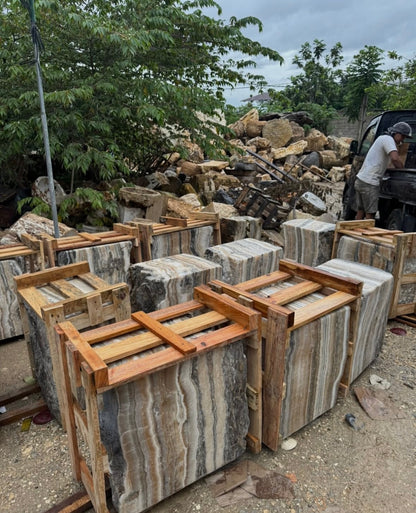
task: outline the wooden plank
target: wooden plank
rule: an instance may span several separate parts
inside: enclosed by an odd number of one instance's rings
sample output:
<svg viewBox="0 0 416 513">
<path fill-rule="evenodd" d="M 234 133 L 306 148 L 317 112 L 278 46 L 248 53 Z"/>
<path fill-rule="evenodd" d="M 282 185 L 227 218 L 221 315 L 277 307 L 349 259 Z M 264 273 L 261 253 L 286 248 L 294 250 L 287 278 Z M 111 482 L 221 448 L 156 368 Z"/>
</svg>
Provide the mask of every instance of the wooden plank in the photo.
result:
<svg viewBox="0 0 416 513">
<path fill-rule="evenodd" d="M 55 289 L 63 295 L 69 298 L 75 298 L 81 296 L 85 294 L 83 291 L 76 287 L 70 282 L 62 279 L 57 279 L 59 280 L 55 280 L 48 285 Z"/>
<path fill-rule="evenodd" d="M 12 403 L 29 395 L 40 392 L 40 388 L 38 384 L 29 385 L 21 388 L 16 392 L 15 391 L 0 395 L 0 406 L 4 406 L 4 405 Z"/>
<path fill-rule="evenodd" d="M 67 321 L 59 324 L 59 327 L 65 335 L 71 342 L 75 346 L 81 357 L 89 366 L 94 374 L 97 387 L 108 384 L 108 369 L 105 363 L 85 340 L 81 334 L 76 329 L 71 322 Z"/>
<path fill-rule="evenodd" d="M 400 291 L 402 282 L 404 265 L 405 265 L 406 256 L 407 236 L 405 235 L 401 236 L 397 235 L 395 239 L 396 243 L 396 251 L 392 274 L 394 279 L 393 290 L 390 307 L 389 318 L 393 318 L 399 315 L 406 313 L 411 313 L 414 309 L 410 311 L 399 310 L 399 306 L 398 304 L 400 297 Z"/>
<path fill-rule="evenodd" d="M 256 329 L 258 325 L 257 313 L 251 309 L 237 303 L 225 295 L 220 295 L 212 291 L 207 285 L 202 285 L 194 288 L 194 298 L 206 305 L 210 308 L 217 311 L 233 321 L 250 330 Z"/>
<path fill-rule="evenodd" d="M 99 389 L 98 392 L 102 392 L 117 385 L 138 379 L 153 372 L 169 367 L 199 354 L 238 340 L 250 335 L 248 330 L 237 324 L 233 324 L 193 339 L 193 342 L 196 347 L 196 352 L 185 355 L 180 354 L 177 350 L 170 347 L 161 351 L 151 354 L 143 358 L 133 360 L 109 369 L 109 385 Z"/>
<path fill-rule="evenodd" d="M 102 241 L 102 238 L 100 234 L 84 232 L 80 232 L 79 235 L 82 239 L 85 239 L 93 242 Z"/>
<path fill-rule="evenodd" d="M 210 283 L 216 286 L 220 286 L 227 295 L 236 299 L 242 296 L 247 298 L 251 300 L 252 304 L 256 311 L 260 312 L 263 316 L 267 316 L 268 310 L 272 304 L 276 309 L 278 309 L 283 315 L 287 315 L 289 318 L 289 322 L 293 324 L 294 318 L 294 313 L 286 308 L 277 304 L 272 300 L 260 297 L 254 294 L 240 290 L 239 286 L 235 286 L 226 284 L 217 280 L 214 280 Z"/>
<path fill-rule="evenodd" d="M 300 309 L 295 311 L 295 320 L 293 325 L 290 330 L 296 329 L 319 318 L 352 302 L 356 299 L 356 296 L 341 291 L 337 291 L 329 296 L 325 297 L 305 306 Z"/>
<path fill-rule="evenodd" d="M 167 343 L 185 355 L 196 351 L 196 347 L 191 343 L 187 341 L 172 330 L 162 324 L 141 311 L 133 314 L 132 317 L 147 329 Z"/>
<path fill-rule="evenodd" d="M 322 270 L 311 267 L 306 265 L 300 264 L 286 260 L 280 260 L 279 265 L 279 269 L 307 280 L 313 281 L 342 292 L 356 296 L 360 296 L 361 294 L 363 283 L 354 279 L 337 276 Z"/>
<path fill-rule="evenodd" d="M 47 409 L 47 405 L 43 399 L 40 399 L 35 402 L 26 405 L 22 407 L 15 408 L 7 412 L 0 415 L 0 426 L 7 425 L 18 421 L 22 419 L 30 417 L 38 413 Z"/>
<path fill-rule="evenodd" d="M 128 338 L 96 349 L 96 351 L 100 358 L 107 363 L 113 362 L 153 348 L 162 345 L 162 340 L 157 334 L 146 332 Z M 190 336 L 204 329 L 209 329 L 220 325 L 229 320 L 221 314 L 217 312 L 211 311 L 192 318 L 176 322 L 170 326 L 170 330 L 181 337 Z M 111 337 L 120 336 L 117 325 L 113 325 L 112 330 Z M 140 329 L 140 324 L 135 323 L 135 330 Z"/>
<path fill-rule="evenodd" d="M 289 329 L 289 317 L 285 315 L 273 308 L 270 308 L 267 317 L 267 321 L 265 337 L 264 371 L 263 378 L 263 443 L 272 450 L 277 451 L 279 447 L 279 436 L 281 412 L 284 390 L 285 355 Z"/>
<path fill-rule="evenodd" d="M 249 292 L 253 292 L 264 287 L 273 285 L 280 282 L 291 278 L 291 274 L 284 272 L 279 270 L 247 281 L 239 283 L 238 286 L 239 289 Z"/>
<path fill-rule="evenodd" d="M 19 291 L 25 288 L 38 286 L 58 280 L 73 277 L 90 271 L 88 262 L 80 262 L 61 267 L 56 267 L 49 269 L 29 274 L 20 275 L 15 277 L 18 292 Z"/>
<path fill-rule="evenodd" d="M 178 227 L 187 227 L 188 225 L 188 219 L 178 218 L 169 217 L 165 216 L 162 216 L 162 218 L 166 223 L 168 225 Z"/>
<path fill-rule="evenodd" d="M 98 292 L 94 294 L 90 295 L 86 298 L 88 313 L 89 318 L 91 326 L 94 326 L 103 322 L 104 322 L 103 312 L 103 308 L 101 296 Z"/>
<path fill-rule="evenodd" d="M 401 283 L 402 285 L 407 284 L 412 284 L 416 283 L 416 273 L 410 273 L 402 276 Z"/>
<path fill-rule="evenodd" d="M 317 292 L 322 289 L 322 285 L 311 281 L 305 280 L 285 289 L 276 292 L 268 296 L 269 299 L 273 300 L 273 304 L 284 305 L 291 302 L 295 301 L 310 294 Z"/>
<path fill-rule="evenodd" d="M 80 279 L 88 285 L 93 288 L 98 290 L 106 288 L 108 288 L 109 284 L 104 280 L 100 278 L 96 275 L 90 272 L 86 272 L 81 274 L 77 277 Z M 121 283 L 119 284 L 115 284 L 111 286 L 115 287 L 114 286 L 126 285 Z"/>
</svg>

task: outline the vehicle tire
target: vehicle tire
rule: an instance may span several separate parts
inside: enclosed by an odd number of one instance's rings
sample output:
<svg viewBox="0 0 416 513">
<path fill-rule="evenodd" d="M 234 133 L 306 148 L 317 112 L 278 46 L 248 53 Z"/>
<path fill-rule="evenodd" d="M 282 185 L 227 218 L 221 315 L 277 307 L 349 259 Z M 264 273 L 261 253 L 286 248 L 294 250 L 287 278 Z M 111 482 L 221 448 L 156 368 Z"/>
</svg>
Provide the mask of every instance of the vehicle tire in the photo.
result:
<svg viewBox="0 0 416 513">
<path fill-rule="evenodd" d="M 389 230 L 402 230 L 403 221 L 403 217 L 402 210 L 400 209 L 394 209 L 390 214 L 387 220 L 387 224 L 386 228 Z"/>
</svg>

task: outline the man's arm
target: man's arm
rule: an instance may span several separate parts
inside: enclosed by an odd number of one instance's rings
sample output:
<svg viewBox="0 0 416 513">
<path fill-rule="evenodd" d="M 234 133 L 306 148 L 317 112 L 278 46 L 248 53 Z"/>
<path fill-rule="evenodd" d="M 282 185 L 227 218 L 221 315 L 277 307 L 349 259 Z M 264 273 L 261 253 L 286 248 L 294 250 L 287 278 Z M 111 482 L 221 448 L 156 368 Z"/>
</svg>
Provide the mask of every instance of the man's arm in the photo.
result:
<svg viewBox="0 0 416 513">
<path fill-rule="evenodd" d="M 401 159 L 400 159 L 398 151 L 395 150 L 391 152 L 390 151 L 389 155 L 391 162 L 394 168 L 396 168 L 400 169 L 404 168 L 404 165 Z"/>
</svg>

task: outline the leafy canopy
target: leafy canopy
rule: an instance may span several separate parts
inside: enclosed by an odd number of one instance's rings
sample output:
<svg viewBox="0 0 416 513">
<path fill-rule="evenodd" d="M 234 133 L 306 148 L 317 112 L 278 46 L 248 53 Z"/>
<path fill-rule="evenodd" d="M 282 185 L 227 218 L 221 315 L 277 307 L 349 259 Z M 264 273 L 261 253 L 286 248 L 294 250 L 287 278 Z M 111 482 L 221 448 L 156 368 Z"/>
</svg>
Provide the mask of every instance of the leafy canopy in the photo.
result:
<svg viewBox="0 0 416 513">
<path fill-rule="evenodd" d="M 263 56 L 282 63 L 281 55 L 245 37 L 242 31 L 247 25 L 255 25 L 261 30 L 261 21 L 252 17 L 238 19 L 233 17 L 228 22 L 211 18 L 204 14 L 203 7 L 215 7 L 220 15 L 220 6 L 212 0 L 38 0 L 35 4 L 37 22 L 45 49 L 41 59 L 52 158 L 56 177 L 73 174 L 107 180 L 117 175 L 130 173 L 133 166 L 141 174 L 146 174 L 163 155 L 177 148 L 185 132 L 210 156 L 216 156 L 224 143 L 221 135 L 225 128 L 214 119 L 211 123 L 201 123 L 201 114 L 211 119 L 224 105 L 224 89 L 240 84 L 254 85 L 263 78 L 255 73 L 255 56 Z M 38 97 L 27 13 L 18 0 L 4 0 L 0 16 L 1 33 L 0 56 L 0 160 L 3 181 L 16 181 L 16 174 L 21 175 L 27 160 L 43 153 L 43 146 Z M 229 55 L 241 55 L 238 59 Z"/>
</svg>

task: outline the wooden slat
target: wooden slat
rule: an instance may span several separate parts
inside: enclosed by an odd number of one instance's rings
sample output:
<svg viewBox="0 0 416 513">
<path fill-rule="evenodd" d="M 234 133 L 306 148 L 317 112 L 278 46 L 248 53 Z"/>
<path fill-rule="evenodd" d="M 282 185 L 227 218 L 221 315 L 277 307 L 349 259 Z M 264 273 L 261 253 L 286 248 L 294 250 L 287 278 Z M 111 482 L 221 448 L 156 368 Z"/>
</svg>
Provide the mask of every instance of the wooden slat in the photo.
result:
<svg viewBox="0 0 416 513">
<path fill-rule="evenodd" d="M 159 346 L 162 344 L 162 340 L 157 334 L 145 332 L 101 347 L 96 349 L 97 354 L 107 363 L 119 360 Z M 189 336 L 199 332 L 199 331 L 209 329 L 221 325 L 228 319 L 218 312 L 211 311 L 189 319 L 183 320 L 170 325 L 170 330 L 177 335 L 181 337 Z M 120 336 L 118 325 L 115 331 L 113 326 L 112 336 Z M 135 322 L 135 331 L 141 327 Z"/>
<path fill-rule="evenodd" d="M 79 276 L 78 277 L 88 285 L 95 289 L 100 289 L 107 288 L 109 284 L 107 282 L 96 275 L 90 272 L 87 272 L 83 273 Z M 111 285 L 114 287 L 123 285 L 125 284 L 119 283 L 117 284 Z"/>
<path fill-rule="evenodd" d="M 196 351 L 196 347 L 191 343 L 187 341 L 172 330 L 160 323 L 143 312 L 141 311 L 133 314 L 132 317 L 150 331 L 167 343 L 185 355 Z"/>
<path fill-rule="evenodd" d="M 307 280 L 316 282 L 333 289 L 357 296 L 361 295 L 363 283 L 354 279 L 337 276 L 322 270 L 311 267 L 306 265 L 300 264 L 286 260 L 280 260 L 279 265 L 279 269 L 285 272 L 287 272 Z"/>
<path fill-rule="evenodd" d="M 73 277 L 90 271 L 88 262 L 80 262 L 61 267 L 57 267 L 33 273 L 16 276 L 15 279 L 17 286 L 17 290 L 19 291 L 25 288 L 39 286 L 53 281 Z"/>
<path fill-rule="evenodd" d="M 93 373 L 96 381 L 96 386 L 101 386 L 108 383 L 108 369 L 105 363 L 84 339 L 82 335 L 76 329 L 71 323 L 67 321 L 59 324 L 59 327 L 68 339 L 73 343 L 83 360 L 88 363 L 88 365 Z"/>
<path fill-rule="evenodd" d="M 291 302 L 295 301 L 310 294 L 315 293 L 322 289 L 322 284 L 313 282 L 306 280 L 303 281 L 285 289 L 276 292 L 268 296 L 269 299 L 273 300 L 273 304 L 284 305 Z"/>
<path fill-rule="evenodd" d="M 251 333 L 240 325 L 234 324 L 200 336 L 194 339 L 193 342 L 196 347 L 196 353 L 191 353 L 187 355 L 182 355 L 176 350 L 170 347 L 161 351 L 149 355 L 144 358 L 133 360 L 109 369 L 109 386 L 101 388 L 97 391 L 102 392 L 111 387 L 134 380 L 158 370 L 164 369 L 194 356 L 225 344 L 232 343 L 237 340 L 241 340 L 243 337 L 247 336 Z"/>
<path fill-rule="evenodd" d="M 36 400 L 37 401 L 22 407 L 15 408 L 7 412 L 0 415 L 0 426 L 2 426 L 16 422 L 22 419 L 30 417 L 38 413 L 47 409 L 47 405 L 43 399 Z"/>
<path fill-rule="evenodd" d="M 250 292 L 263 288 L 267 286 L 271 286 L 282 281 L 289 279 L 292 275 L 288 273 L 280 271 L 277 271 L 261 276 L 238 284 L 238 288 L 245 291 Z"/>
<path fill-rule="evenodd" d="M 84 295 L 85 293 L 75 286 L 68 281 L 60 279 L 53 281 L 50 286 L 69 298 L 75 298 Z"/>
<path fill-rule="evenodd" d="M 293 324 L 294 316 L 293 312 L 284 307 L 277 304 L 272 300 L 267 298 L 261 298 L 258 296 L 249 292 L 245 292 L 244 290 L 240 290 L 239 286 L 235 286 L 226 284 L 217 280 L 214 280 L 210 283 L 222 289 L 224 293 L 236 299 L 242 296 L 247 298 L 251 300 L 254 308 L 264 316 L 267 316 L 268 309 L 272 306 L 279 310 L 283 315 L 287 315 L 289 318 L 289 323 Z"/>
<path fill-rule="evenodd" d="M 15 391 L 0 395 L 0 406 L 4 406 L 4 405 L 12 403 L 29 395 L 39 392 L 40 388 L 37 382 L 36 384 L 30 385 L 20 388 L 17 392 Z"/>
<path fill-rule="evenodd" d="M 293 330 L 296 329 L 321 317 L 352 302 L 356 299 L 356 296 L 344 292 L 338 291 L 328 296 L 325 297 L 305 306 L 300 309 L 295 311 L 295 320 L 293 326 L 289 329 Z"/>
</svg>

